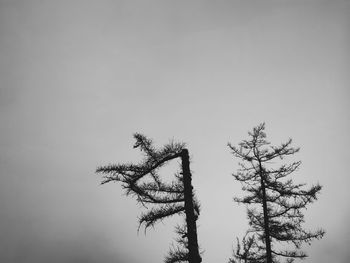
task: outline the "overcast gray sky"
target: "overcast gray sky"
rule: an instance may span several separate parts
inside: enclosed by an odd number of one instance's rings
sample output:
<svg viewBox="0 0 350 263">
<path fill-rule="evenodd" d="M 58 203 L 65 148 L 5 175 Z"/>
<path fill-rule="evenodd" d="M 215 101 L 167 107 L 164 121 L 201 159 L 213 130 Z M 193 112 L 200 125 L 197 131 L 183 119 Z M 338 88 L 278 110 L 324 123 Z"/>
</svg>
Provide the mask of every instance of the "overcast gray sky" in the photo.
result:
<svg viewBox="0 0 350 263">
<path fill-rule="evenodd" d="M 167 221 L 145 234 L 137 232 L 137 217 L 141 211 L 134 200 L 124 196 L 119 184 L 99 186 L 100 178 L 93 173 L 98 165 L 139 160 L 138 152 L 132 149 L 134 132 L 144 133 L 161 145 L 172 139 L 186 142 L 192 157 L 193 183 L 202 206 L 198 232 L 200 244 L 204 251 L 203 262 L 227 262 L 236 238 L 244 233 L 247 227 L 245 208 L 234 203 L 232 198 L 243 193 L 230 174 L 237 169 L 237 161 L 232 158 L 226 145 L 228 141 L 235 143 L 247 138 L 247 131 L 265 120 L 268 137 L 276 145 L 291 137 L 301 150 L 297 157 L 304 163 L 295 175 L 298 182 L 319 183 L 325 186 L 318 201 L 306 210 L 306 226 L 310 228 L 323 227 L 328 232 L 323 240 L 314 242 L 311 247 L 306 247 L 310 263 L 349 262 L 350 212 L 349 171 L 350 85 L 350 2 L 337 0 L 181 1 L 14 1 L 0 0 L 0 261 L 8 263 L 75 262 L 162 262 L 174 237 L 173 228 L 178 218 Z"/>
</svg>

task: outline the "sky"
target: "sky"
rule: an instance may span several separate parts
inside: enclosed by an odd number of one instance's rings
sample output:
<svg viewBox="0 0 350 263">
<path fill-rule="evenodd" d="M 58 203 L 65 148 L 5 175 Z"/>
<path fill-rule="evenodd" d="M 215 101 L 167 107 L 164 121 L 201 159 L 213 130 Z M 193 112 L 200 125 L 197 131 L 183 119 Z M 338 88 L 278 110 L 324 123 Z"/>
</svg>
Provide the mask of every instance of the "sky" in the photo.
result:
<svg viewBox="0 0 350 263">
<path fill-rule="evenodd" d="M 138 131 L 153 139 L 158 147 L 172 140 L 186 143 L 190 153 L 194 187 L 202 208 L 198 226 L 198 238 L 203 252 L 203 262 L 227 262 L 237 237 L 241 237 L 247 229 L 246 208 L 233 202 L 233 196 L 242 196 L 241 186 L 231 175 L 237 168 L 237 162 L 230 153 L 226 143 L 237 144 L 248 136 L 247 132 L 260 123 L 265 121 L 268 140 L 277 145 L 292 137 L 294 147 L 302 147 L 296 158 L 303 161 L 294 181 L 324 185 L 320 198 L 305 211 L 305 228 L 314 229 L 321 227 L 327 231 L 325 237 L 304 248 L 309 255 L 305 263 L 349 263 L 350 220 L 348 164 L 350 160 L 349 148 L 350 108 L 350 0 L 182 1 L 98 1 L 0 0 L 0 261 L 9 263 L 74 262 L 131 262 L 162 262 L 175 236 L 173 230 L 180 218 L 168 219 L 146 233 L 137 232 L 137 218 L 142 210 L 135 200 L 125 196 L 119 184 L 100 185 L 101 178 L 95 174 L 95 167 L 111 163 L 138 162 L 143 157 L 133 147 L 133 134 Z"/>
</svg>

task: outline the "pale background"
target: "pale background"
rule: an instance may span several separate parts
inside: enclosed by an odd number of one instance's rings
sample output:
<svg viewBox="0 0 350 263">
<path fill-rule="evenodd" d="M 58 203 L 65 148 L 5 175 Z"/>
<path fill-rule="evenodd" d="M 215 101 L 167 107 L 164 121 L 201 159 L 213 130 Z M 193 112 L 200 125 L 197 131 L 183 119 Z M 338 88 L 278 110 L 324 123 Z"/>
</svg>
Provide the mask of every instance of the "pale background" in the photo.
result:
<svg viewBox="0 0 350 263">
<path fill-rule="evenodd" d="M 321 183 L 324 187 L 318 201 L 306 211 L 306 226 L 310 228 L 323 227 L 327 232 L 325 238 L 305 248 L 310 257 L 304 262 L 319 263 L 348 263 L 350 259 L 350 205 L 349 179 L 350 77 L 350 1 L 331 0 L 187 1 L 33 1 L 12 1 L 0 0 L 0 261 L 8 263 L 85 262 L 161 262 L 174 238 L 173 227 L 179 218 L 166 221 L 147 233 L 137 233 L 137 217 L 141 211 L 135 200 L 124 196 L 119 184 L 99 185 L 100 179 L 94 172 L 97 165 L 139 160 L 138 151 L 132 149 L 134 132 L 141 132 L 153 138 L 159 146 L 173 139 L 186 142 L 192 157 L 193 183 L 202 206 L 198 235 L 201 246 L 204 250 L 203 262 L 227 262 L 236 238 L 245 232 L 247 225 L 245 208 L 234 203 L 233 197 L 242 193 L 230 174 L 237 168 L 237 161 L 232 158 L 226 145 L 228 141 L 235 143 L 247 138 L 247 131 L 265 120 L 268 137 L 276 145 L 291 137 L 301 150 L 297 157 L 303 161 L 301 169 L 295 175 L 298 182 Z"/>
</svg>

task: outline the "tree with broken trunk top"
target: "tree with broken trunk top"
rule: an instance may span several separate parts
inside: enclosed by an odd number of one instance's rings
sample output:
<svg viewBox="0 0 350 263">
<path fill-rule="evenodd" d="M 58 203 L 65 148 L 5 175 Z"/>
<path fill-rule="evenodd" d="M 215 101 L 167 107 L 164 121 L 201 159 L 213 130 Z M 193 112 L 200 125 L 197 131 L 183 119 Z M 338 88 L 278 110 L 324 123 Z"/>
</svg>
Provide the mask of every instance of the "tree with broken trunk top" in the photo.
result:
<svg viewBox="0 0 350 263">
<path fill-rule="evenodd" d="M 302 225 L 304 218 L 302 211 L 310 203 L 317 200 L 317 195 L 320 191 L 322 187 L 318 184 L 309 188 L 305 189 L 305 184 L 295 184 L 287 177 L 298 169 L 301 163 L 299 160 L 288 164 L 276 165 L 277 160 L 297 153 L 300 149 L 291 147 L 292 140 L 290 139 L 279 146 L 270 146 L 270 143 L 266 140 L 265 127 L 264 123 L 256 127 L 249 133 L 250 139 L 244 140 L 236 147 L 229 143 L 228 146 L 232 150 L 232 154 L 240 160 L 237 172 L 233 174 L 234 178 L 242 184 L 242 189 L 248 194 L 241 198 L 235 198 L 236 202 L 242 203 L 247 205 L 247 213 L 250 227 L 242 241 L 237 243 L 237 248 L 234 255 L 234 259 L 230 259 L 231 263 L 236 262 L 235 259 L 239 262 L 252 263 L 265 263 L 280 262 L 279 259 L 285 258 L 288 263 L 292 262 L 297 258 L 302 259 L 308 256 L 301 250 L 301 245 L 305 242 L 309 244 L 314 239 L 319 239 L 323 237 L 325 231 L 321 229 L 314 232 L 303 230 Z"/>
<path fill-rule="evenodd" d="M 134 134 L 136 141 L 134 148 L 139 148 L 144 155 L 144 159 L 138 164 L 122 164 L 102 166 L 97 168 L 96 172 L 103 174 L 103 179 L 102 184 L 114 181 L 120 181 L 127 195 L 135 196 L 138 202 L 142 204 L 148 211 L 142 214 L 139 219 L 139 228 L 144 224 L 145 230 L 149 227 L 153 227 L 159 221 L 177 214 L 185 215 L 185 222 L 183 226 L 176 226 L 176 233 L 180 236 L 177 240 L 178 246 L 171 249 L 165 259 L 165 263 L 181 262 L 200 263 L 201 259 L 198 246 L 196 221 L 199 215 L 199 204 L 194 195 L 191 180 L 190 164 L 188 151 L 183 144 L 171 142 L 158 150 L 153 146 L 152 141 L 143 135 L 139 134 Z M 169 162 L 178 158 L 181 159 L 181 171 L 175 175 L 175 180 L 169 183 L 162 180 L 158 173 L 159 169 Z"/>
</svg>

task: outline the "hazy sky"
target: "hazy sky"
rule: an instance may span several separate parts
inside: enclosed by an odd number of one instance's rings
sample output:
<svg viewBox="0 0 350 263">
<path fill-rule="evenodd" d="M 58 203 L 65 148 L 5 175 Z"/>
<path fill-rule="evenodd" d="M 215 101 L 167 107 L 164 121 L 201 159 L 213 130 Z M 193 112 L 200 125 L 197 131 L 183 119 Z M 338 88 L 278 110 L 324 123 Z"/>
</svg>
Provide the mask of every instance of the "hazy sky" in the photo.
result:
<svg viewBox="0 0 350 263">
<path fill-rule="evenodd" d="M 133 147 L 133 132 L 141 132 L 154 139 L 159 146 L 173 139 L 186 142 L 192 157 L 193 183 L 202 206 L 198 234 L 199 241 L 204 251 L 203 262 L 227 262 L 236 238 L 244 233 L 247 227 L 245 208 L 234 203 L 233 196 L 242 194 L 240 185 L 230 175 L 237 167 L 237 161 L 232 158 L 226 145 L 228 141 L 235 143 L 247 138 L 247 131 L 265 120 L 268 137 L 276 145 L 291 137 L 301 150 L 297 157 L 304 163 L 296 174 L 296 182 L 319 183 L 324 186 L 320 199 L 306 210 L 306 226 L 310 228 L 323 227 L 327 232 L 325 238 L 305 248 L 310 257 L 304 262 L 317 263 L 348 263 L 350 236 L 349 176 L 350 148 L 349 132 L 350 124 L 350 1 L 331 0 L 185 1 L 68 1 L 0 0 L 0 261 L 8 263 L 81 262 L 121 263 L 162 262 L 174 237 L 173 228 L 179 217 L 166 221 L 147 233 L 137 233 L 137 217 L 141 211 L 133 199 L 124 196 L 119 184 L 99 185 L 100 179 L 94 172 L 98 165 L 137 160 L 141 157 Z"/>
</svg>

